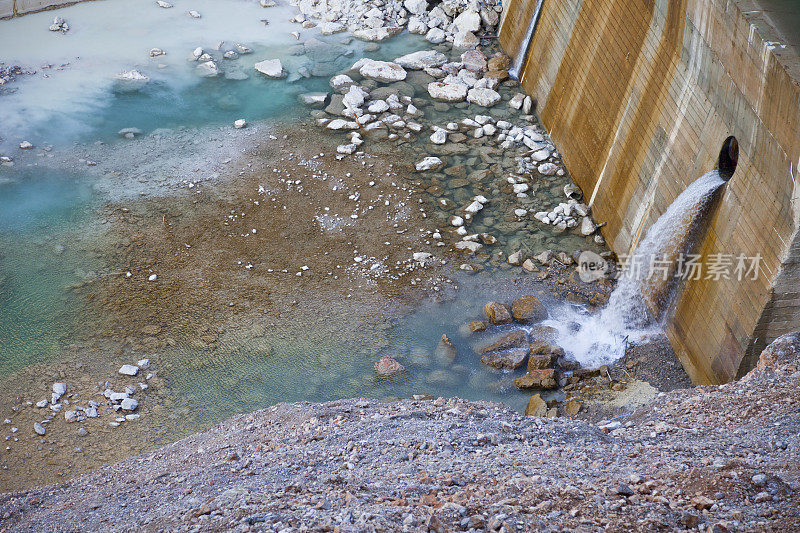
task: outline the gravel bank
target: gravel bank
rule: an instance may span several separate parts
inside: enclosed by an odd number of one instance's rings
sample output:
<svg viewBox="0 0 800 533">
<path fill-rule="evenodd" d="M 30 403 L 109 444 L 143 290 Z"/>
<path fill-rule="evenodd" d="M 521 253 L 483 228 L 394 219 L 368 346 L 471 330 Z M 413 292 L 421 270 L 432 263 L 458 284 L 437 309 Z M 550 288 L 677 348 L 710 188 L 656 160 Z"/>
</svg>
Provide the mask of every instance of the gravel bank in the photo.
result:
<svg viewBox="0 0 800 533">
<path fill-rule="evenodd" d="M 800 406 L 798 402 L 800 335 L 781 339 L 762 354 L 760 366 L 737 384 L 666 392 L 625 421 L 594 425 L 579 421 L 523 417 L 497 404 L 467 402 L 460 399 L 382 403 L 359 399 L 319 404 L 283 404 L 250 414 L 237 416 L 210 430 L 59 485 L 6 494 L 0 498 L 2 530 L 44 531 L 103 530 L 303 531 L 548 530 L 654 530 L 695 529 L 719 531 L 792 530 L 800 527 L 797 490 Z"/>
</svg>

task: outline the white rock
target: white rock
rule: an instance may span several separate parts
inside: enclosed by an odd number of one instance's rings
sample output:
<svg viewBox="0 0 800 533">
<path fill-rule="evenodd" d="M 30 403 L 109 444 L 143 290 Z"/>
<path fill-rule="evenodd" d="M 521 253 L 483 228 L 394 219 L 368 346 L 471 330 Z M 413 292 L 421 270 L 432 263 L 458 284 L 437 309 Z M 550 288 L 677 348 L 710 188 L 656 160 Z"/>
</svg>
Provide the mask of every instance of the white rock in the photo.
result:
<svg viewBox="0 0 800 533">
<path fill-rule="evenodd" d="M 438 28 L 431 28 L 427 33 L 425 38 L 429 42 L 433 44 L 439 44 L 445 41 L 447 35 L 442 29 Z"/>
<path fill-rule="evenodd" d="M 458 250 L 464 251 L 469 253 L 473 253 L 477 252 L 481 247 L 482 249 L 482 244 L 474 241 L 467 241 L 463 240 L 455 243 L 454 247 Z"/>
<path fill-rule="evenodd" d="M 357 149 L 357 145 L 353 143 L 350 144 L 337 146 L 337 153 L 349 155 L 347 154 L 353 154 Z"/>
<path fill-rule="evenodd" d="M 64 411 L 64 415 L 66 422 L 71 423 L 77 421 L 78 417 L 78 412 L 74 410 Z"/>
<path fill-rule="evenodd" d="M 47 399 L 42 399 L 44 400 L 41 400 L 35 404 L 37 408 L 42 408 L 47 407 L 47 406 L 49 402 Z"/>
<path fill-rule="evenodd" d="M 539 165 L 537 171 L 543 175 L 548 176 L 556 174 L 558 168 L 556 164 L 550 163 L 544 163 Z"/>
<path fill-rule="evenodd" d="M 395 61 L 395 63 L 407 69 L 418 70 L 429 68 L 439 67 L 447 62 L 447 56 L 435 50 L 422 50 L 399 57 Z"/>
<path fill-rule="evenodd" d="M 172 8 L 173 6 L 174 5 L 170 3 L 163 0 L 157 0 L 157 2 L 156 2 L 159 7 L 167 9 L 168 8 Z"/>
<path fill-rule="evenodd" d="M 113 402 L 119 402 L 129 397 L 129 394 L 126 392 L 117 392 L 111 391 L 108 395 L 108 399 Z"/>
<path fill-rule="evenodd" d="M 320 30 L 323 35 L 331 35 L 336 34 L 342 32 L 346 30 L 346 26 L 340 23 L 324 21 L 318 26 Z"/>
<path fill-rule="evenodd" d="M 368 110 L 369 112 L 378 114 L 390 110 L 390 107 L 386 101 L 382 100 L 377 100 L 369 103 Z"/>
<path fill-rule="evenodd" d="M 399 33 L 404 29 L 401 27 L 379 27 L 377 28 L 360 29 L 352 33 L 355 38 L 367 41 L 382 41 Z"/>
<path fill-rule="evenodd" d="M 260 6 L 264 8 L 274 7 L 278 4 L 273 0 L 259 0 L 259 2 Z"/>
<path fill-rule="evenodd" d="M 483 204 L 477 201 L 473 201 L 472 203 L 468 205 L 465 209 L 465 212 L 469 214 L 475 214 L 484 208 Z"/>
<path fill-rule="evenodd" d="M 148 281 L 153 282 L 157 280 L 157 276 L 156 274 L 152 274 L 148 277 Z"/>
<path fill-rule="evenodd" d="M 158 48 L 152 48 L 149 52 L 149 57 L 152 57 L 151 58 L 165 55 L 165 53 L 162 49 Z"/>
<path fill-rule="evenodd" d="M 436 170 L 444 166 L 444 162 L 440 158 L 433 156 L 429 156 L 420 161 L 416 163 L 415 167 L 417 171 L 421 171 Z"/>
<path fill-rule="evenodd" d="M 283 69 L 281 61 L 278 59 L 272 59 L 270 60 L 266 60 L 259 62 L 254 65 L 255 70 L 271 78 L 280 78 L 285 75 Z"/>
<path fill-rule="evenodd" d="M 425 252 L 416 252 L 414 253 L 413 254 L 413 259 L 416 261 L 420 262 L 424 262 L 432 257 L 432 254 Z"/>
<path fill-rule="evenodd" d="M 215 77 L 222 73 L 214 61 L 207 61 L 197 65 L 196 70 L 200 76 L 205 77 Z"/>
<path fill-rule="evenodd" d="M 459 83 L 452 83 L 432 82 L 428 84 L 428 91 L 430 96 L 435 99 L 450 102 L 457 102 L 462 101 L 467 97 L 468 89 L 466 85 Z"/>
<path fill-rule="evenodd" d="M 409 33 L 423 35 L 428 32 L 428 27 L 426 23 L 420 18 L 416 16 L 412 16 L 407 25 L 407 29 Z"/>
<path fill-rule="evenodd" d="M 359 71 L 362 76 L 384 83 L 390 83 L 405 80 L 407 73 L 403 67 L 396 63 L 381 61 L 377 61 L 369 60 L 361 67 Z"/>
<path fill-rule="evenodd" d="M 138 407 L 138 401 L 132 398 L 127 398 L 122 400 L 120 405 L 123 410 L 130 411 L 135 411 Z"/>
<path fill-rule="evenodd" d="M 200 19 L 201 18 L 201 14 L 198 12 L 194 10 L 189 10 L 191 11 L 188 11 L 189 16 L 196 19 Z"/>
<path fill-rule="evenodd" d="M 516 194 L 523 193 L 527 192 L 530 188 L 528 184 L 524 183 L 519 183 L 521 184 L 514 184 L 513 187 L 513 192 Z"/>
<path fill-rule="evenodd" d="M 453 44 L 454 48 L 465 49 L 473 48 L 479 45 L 480 43 L 479 39 L 471 32 L 467 32 L 459 31 L 454 35 Z"/>
<path fill-rule="evenodd" d="M 550 150 L 546 148 L 543 148 L 539 150 L 530 155 L 531 159 L 537 162 L 543 161 L 549 158 L 551 154 Z"/>
<path fill-rule="evenodd" d="M 135 69 L 131 69 L 133 70 L 123 72 L 116 75 L 115 76 L 116 79 L 122 81 L 143 82 L 145 83 L 151 79 L 139 71 Z"/>
<path fill-rule="evenodd" d="M 352 85 L 344 96 L 342 101 L 346 108 L 355 109 L 361 107 L 364 103 L 369 94 L 365 89 L 357 85 Z M 348 114 L 350 117 L 352 114 Z"/>
<path fill-rule="evenodd" d="M 440 145 L 445 143 L 447 139 L 447 134 L 446 130 L 442 129 L 437 129 L 430 137 L 431 142 L 434 144 Z"/>
<path fill-rule="evenodd" d="M 460 32 L 477 32 L 481 26 L 481 19 L 479 14 L 474 11 L 464 11 L 452 21 L 454 23 Z"/>
<path fill-rule="evenodd" d="M 349 87 L 355 83 L 350 76 L 345 74 L 341 74 L 335 76 L 331 78 L 329 83 L 332 88 L 338 92 L 346 91 Z"/>
<path fill-rule="evenodd" d="M 515 95 L 511 98 L 508 105 L 514 109 L 520 110 L 522 106 L 526 95 L 522 93 L 515 93 Z"/>
<path fill-rule="evenodd" d="M 491 107 L 500 101 L 501 97 L 499 93 L 493 90 L 486 88 L 474 88 L 469 90 L 466 98 L 468 102 L 485 107 Z"/>
<path fill-rule="evenodd" d="M 464 219 L 459 216 L 455 215 L 450 218 L 450 224 L 455 227 L 459 227 L 464 225 Z"/>
<path fill-rule="evenodd" d="M 411 13 L 417 15 L 421 15 L 425 13 L 427 9 L 428 5 L 427 0 L 405 0 L 403 3 L 404 7 Z"/>
<path fill-rule="evenodd" d="M 580 231 L 582 235 L 587 236 L 593 234 L 597 227 L 589 216 L 584 216 L 581 221 Z"/>
<path fill-rule="evenodd" d="M 41 436 L 42 436 L 46 435 L 46 431 L 44 427 L 41 423 L 37 422 L 36 421 L 33 425 L 33 426 L 35 433 Z"/>
<path fill-rule="evenodd" d="M 234 127 L 237 129 L 241 129 L 245 127 L 246 127 L 247 123 L 245 119 L 239 119 L 234 122 Z"/>
<path fill-rule="evenodd" d="M 65 383 L 59 382 L 53 384 L 52 389 L 53 393 L 58 394 L 56 395 L 61 396 L 66 393 L 67 389 L 67 385 Z"/>
<path fill-rule="evenodd" d="M 141 369 L 148 369 L 150 366 L 150 360 L 147 358 L 137 361 L 137 366 Z"/>
<path fill-rule="evenodd" d="M 136 365 L 124 364 L 118 371 L 119 374 L 130 376 L 134 376 L 138 373 L 139 369 Z"/>
</svg>

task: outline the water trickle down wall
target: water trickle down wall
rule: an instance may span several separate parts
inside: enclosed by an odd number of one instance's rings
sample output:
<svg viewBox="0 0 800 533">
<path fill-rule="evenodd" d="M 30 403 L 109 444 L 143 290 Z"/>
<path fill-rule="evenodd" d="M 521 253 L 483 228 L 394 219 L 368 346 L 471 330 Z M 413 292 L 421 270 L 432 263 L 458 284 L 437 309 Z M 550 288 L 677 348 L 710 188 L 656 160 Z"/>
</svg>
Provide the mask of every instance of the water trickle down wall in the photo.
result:
<svg viewBox="0 0 800 533">
<path fill-rule="evenodd" d="M 776 55 L 764 34 L 743 13 L 744 0 L 546 0 L 522 70 L 521 84 L 537 103 L 537 112 L 558 146 L 573 178 L 591 200 L 596 220 L 608 222 L 602 232 L 617 254 L 633 250 L 648 228 L 689 184 L 715 166 L 724 139 L 733 134 L 739 141 L 739 166 L 725 188 L 697 249 L 706 265 L 721 254 L 761 256 L 758 279 L 690 280 L 683 285 L 665 329 L 676 353 L 695 383 L 718 383 L 731 380 L 748 368 L 762 347 L 784 332 L 800 328 L 800 256 L 798 186 L 800 155 L 800 70 Z M 513 56 L 519 52 L 536 0 L 507 1 L 499 42 Z"/>
</svg>

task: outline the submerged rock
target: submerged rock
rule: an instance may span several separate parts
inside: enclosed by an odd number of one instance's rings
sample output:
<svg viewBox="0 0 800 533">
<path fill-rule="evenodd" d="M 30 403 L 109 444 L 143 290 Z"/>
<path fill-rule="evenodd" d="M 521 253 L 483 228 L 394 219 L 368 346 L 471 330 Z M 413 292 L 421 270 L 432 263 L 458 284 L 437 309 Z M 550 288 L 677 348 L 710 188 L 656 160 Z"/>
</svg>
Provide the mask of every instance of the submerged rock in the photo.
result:
<svg viewBox="0 0 800 533">
<path fill-rule="evenodd" d="M 506 369 L 511 370 L 521 367 L 527 355 L 527 348 L 513 348 L 505 351 L 499 352 L 484 353 L 481 357 L 481 362 L 489 366 L 499 369 Z"/>
<path fill-rule="evenodd" d="M 452 363 L 455 359 L 457 354 L 457 350 L 448 337 L 444 333 L 435 350 L 436 357 L 448 363 Z"/>
<path fill-rule="evenodd" d="M 510 324 L 512 321 L 512 316 L 508 309 L 505 305 L 492 301 L 485 304 L 484 311 L 490 322 L 495 325 Z"/>
<path fill-rule="evenodd" d="M 526 332 L 522 330 L 517 330 L 506 334 L 494 342 L 486 346 L 479 351 L 482 353 L 486 353 L 504 350 L 514 348 L 523 348 L 528 349 L 528 344 Z"/>
<path fill-rule="evenodd" d="M 214 61 L 207 61 L 197 65 L 196 70 L 199 75 L 203 77 L 214 77 L 219 76 L 221 72 L 219 68 Z"/>
<path fill-rule="evenodd" d="M 539 322 L 547 318 L 547 312 L 545 307 L 537 297 L 532 295 L 525 295 L 515 300 L 512 304 L 512 315 L 516 321 L 523 323 L 535 322 Z"/>
<path fill-rule="evenodd" d="M 405 367 L 387 354 L 374 363 L 374 368 L 377 373 L 382 376 L 390 376 L 404 371 Z"/>
<path fill-rule="evenodd" d="M 372 42 L 377 41 L 381 41 L 398 34 L 404 29 L 401 27 L 380 27 L 375 28 L 361 29 L 353 32 L 353 36 L 359 39 Z"/>
</svg>

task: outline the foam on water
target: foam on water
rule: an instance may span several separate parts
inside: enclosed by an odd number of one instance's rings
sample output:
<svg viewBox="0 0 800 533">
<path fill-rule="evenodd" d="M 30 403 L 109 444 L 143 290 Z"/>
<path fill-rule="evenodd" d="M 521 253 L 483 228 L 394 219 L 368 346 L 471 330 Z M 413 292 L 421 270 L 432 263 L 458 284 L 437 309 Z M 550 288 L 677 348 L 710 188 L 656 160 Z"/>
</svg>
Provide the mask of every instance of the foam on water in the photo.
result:
<svg viewBox="0 0 800 533">
<path fill-rule="evenodd" d="M 612 362 L 624 356 L 626 346 L 661 330 L 661 320 L 675 293 L 675 271 L 679 254 L 689 254 L 716 191 L 725 183 L 717 171 L 712 171 L 699 178 L 680 194 L 667 210 L 649 229 L 645 237 L 636 248 L 628 264 L 633 265 L 624 272 L 608 303 L 599 313 L 591 314 L 580 308 L 564 305 L 552 311 L 550 319 L 545 324 L 558 330 L 557 344 L 563 348 L 567 354 L 586 367 L 594 367 Z M 669 263 L 669 271 L 664 276 L 656 263 L 654 267 L 651 258 Z"/>
</svg>

